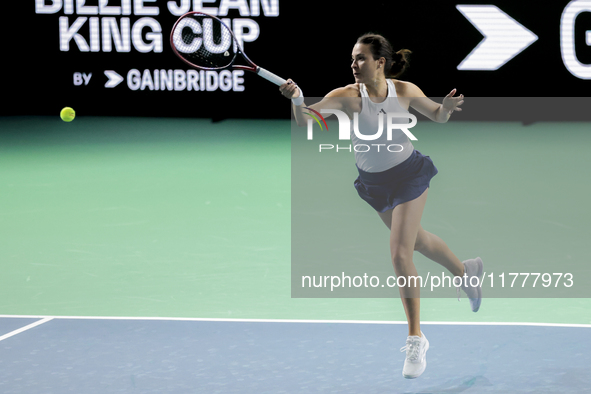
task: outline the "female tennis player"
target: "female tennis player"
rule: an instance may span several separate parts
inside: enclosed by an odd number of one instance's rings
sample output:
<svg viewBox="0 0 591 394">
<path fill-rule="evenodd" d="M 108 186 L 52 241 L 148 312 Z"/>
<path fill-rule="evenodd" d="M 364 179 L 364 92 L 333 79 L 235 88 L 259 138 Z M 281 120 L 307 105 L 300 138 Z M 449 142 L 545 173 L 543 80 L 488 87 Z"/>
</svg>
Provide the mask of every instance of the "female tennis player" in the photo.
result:
<svg viewBox="0 0 591 394">
<path fill-rule="evenodd" d="M 415 149 L 407 136 L 400 130 L 394 130 L 391 140 L 386 140 L 386 133 L 382 133 L 381 139 L 371 141 L 372 144 L 396 144 L 397 148 L 392 152 L 383 148 L 379 151 L 354 152 L 359 175 L 354 184 L 359 196 L 373 207 L 390 231 L 390 246 L 392 262 L 397 277 L 409 277 L 418 275 L 412 259 L 415 250 L 448 269 L 455 276 L 464 277 L 457 291 L 462 288 L 470 300 L 471 308 L 475 312 L 479 309 L 481 301 L 480 279 L 483 273 L 483 263 L 479 257 L 461 262 L 440 237 L 423 229 L 420 223 L 431 178 L 438 172 L 429 156 L 425 156 Z M 395 79 L 407 69 L 410 51 L 406 49 L 395 52 L 390 44 L 382 35 L 366 34 L 359 38 L 353 48 L 351 66 L 355 83 L 331 91 L 319 103 L 307 107 L 319 111 L 324 108 L 346 111 L 351 120 L 357 112 L 360 133 L 368 135 L 377 133 L 379 113 L 408 113 L 409 106 L 436 123 L 446 123 L 454 111 L 461 111 L 464 95 L 455 96 L 455 88 L 439 104 L 429 99 L 415 84 Z M 407 279 L 408 285 L 399 289 L 407 319 L 409 332 L 405 346 L 400 350 L 407 352 L 402 374 L 406 378 L 415 378 L 421 375 L 426 367 L 426 353 L 430 345 L 420 327 L 420 288 Z M 311 117 L 306 113 L 303 93 L 296 83 L 290 79 L 280 87 L 280 93 L 293 101 L 293 109 L 298 125 L 304 126 Z M 478 277 L 478 286 L 470 286 L 470 277 Z M 359 142 L 359 138 L 353 132 L 351 136 L 354 143 Z"/>
</svg>

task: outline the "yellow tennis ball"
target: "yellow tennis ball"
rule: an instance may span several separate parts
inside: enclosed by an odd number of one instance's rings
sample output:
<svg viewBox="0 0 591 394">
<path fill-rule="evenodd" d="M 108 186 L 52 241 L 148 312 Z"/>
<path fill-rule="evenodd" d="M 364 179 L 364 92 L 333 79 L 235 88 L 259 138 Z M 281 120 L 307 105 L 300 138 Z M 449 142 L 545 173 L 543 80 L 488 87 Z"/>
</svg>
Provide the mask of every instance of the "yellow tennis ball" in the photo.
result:
<svg viewBox="0 0 591 394">
<path fill-rule="evenodd" d="M 61 119 L 65 122 L 71 122 L 75 117 L 75 112 L 72 108 L 68 107 L 66 107 L 61 110 L 60 115 Z"/>
</svg>

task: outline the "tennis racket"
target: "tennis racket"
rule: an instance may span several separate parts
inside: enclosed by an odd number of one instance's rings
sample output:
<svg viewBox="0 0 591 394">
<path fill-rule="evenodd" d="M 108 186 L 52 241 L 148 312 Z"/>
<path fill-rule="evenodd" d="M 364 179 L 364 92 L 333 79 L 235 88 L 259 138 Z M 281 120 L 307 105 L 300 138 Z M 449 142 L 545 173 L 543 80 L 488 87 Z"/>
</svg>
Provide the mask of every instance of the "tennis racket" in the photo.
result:
<svg viewBox="0 0 591 394">
<path fill-rule="evenodd" d="M 220 70 L 229 68 L 254 72 L 260 76 L 277 85 L 282 85 L 287 81 L 257 65 L 249 59 L 240 47 L 231 29 L 218 18 L 202 12 L 188 12 L 180 17 L 175 24 L 171 32 L 170 42 L 175 54 L 186 63 L 192 67 L 203 70 Z M 248 65 L 238 65 L 234 64 L 239 53 Z"/>
</svg>

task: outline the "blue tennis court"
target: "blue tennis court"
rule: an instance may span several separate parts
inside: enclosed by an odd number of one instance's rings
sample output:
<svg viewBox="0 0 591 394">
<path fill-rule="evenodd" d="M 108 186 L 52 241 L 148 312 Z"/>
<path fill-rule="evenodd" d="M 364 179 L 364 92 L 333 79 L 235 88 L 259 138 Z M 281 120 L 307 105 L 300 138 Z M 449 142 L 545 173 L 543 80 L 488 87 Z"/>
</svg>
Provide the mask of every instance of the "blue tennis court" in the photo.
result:
<svg viewBox="0 0 591 394">
<path fill-rule="evenodd" d="M 454 393 L 458 392 L 581 393 L 591 388 L 591 346 L 588 339 L 591 327 L 528 325 L 425 324 L 423 330 L 432 344 L 428 354 L 428 369 L 420 379 L 406 380 L 399 374 L 405 353 L 400 353 L 397 339 L 406 336 L 406 322 L 332 322 L 177 320 L 131 319 L 56 318 L 1 341 L 0 386 L 3 393 L 112 393 L 116 392 L 167 393 L 293 393 L 297 392 L 320 393 Z M 5 318 L 0 318 L 0 334 L 4 335 L 16 329 L 41 320 L 37 318 Z"/>
</svg>

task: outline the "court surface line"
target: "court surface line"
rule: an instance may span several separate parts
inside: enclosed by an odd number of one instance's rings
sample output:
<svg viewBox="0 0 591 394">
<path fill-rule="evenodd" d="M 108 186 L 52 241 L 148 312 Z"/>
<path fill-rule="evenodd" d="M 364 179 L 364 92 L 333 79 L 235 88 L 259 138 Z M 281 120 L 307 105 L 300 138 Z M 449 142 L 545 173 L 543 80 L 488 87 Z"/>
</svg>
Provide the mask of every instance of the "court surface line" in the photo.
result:
<svg viewBox="0 0 591 394">
<path fill-rule="evenodd" d="M 28 330 L 32 328 L 36 327 L 49 321 L 53 320 L 53 317 L 44 317 L 42 319 L 28 325 L 15 330 L 6 334 L 2 336 L 0 336 L 0 341 L 11 337 Z"/>
<path fill-rule="evenodd" d="M 386 321 L 352 320 L 316 320 L 294 319 L 257 319 L 235 318 L 186 318 L 164 317 L 120 317 L 114 316 L 110 317 L 106 316 L 48 316 L 26 315 L 0 315 L 0 318 L 37 318 L 44 319 L 15 331 L 32 328 L 37 325 L 53 319 L 70 319 L 93 320 L 135 320 L 158 321 L 193 321 L 222 322 L 241 322 L 264 323 L 298 323 L 321 324 L 331 323 L 336 324 L 407 324 L 407 321 Z M 524 322 L 457 322 L 435 321 L 422 321 L 421 324 L 434 325 L 459 325 L 512 326 L 534 326 L 591 328 L 591 324 L 574 324 L 552 323 Z M 3 335 L 0 340 L 4 339 Z M 11 335 L 11 333 L 5 335 Z"/>
</svg>

